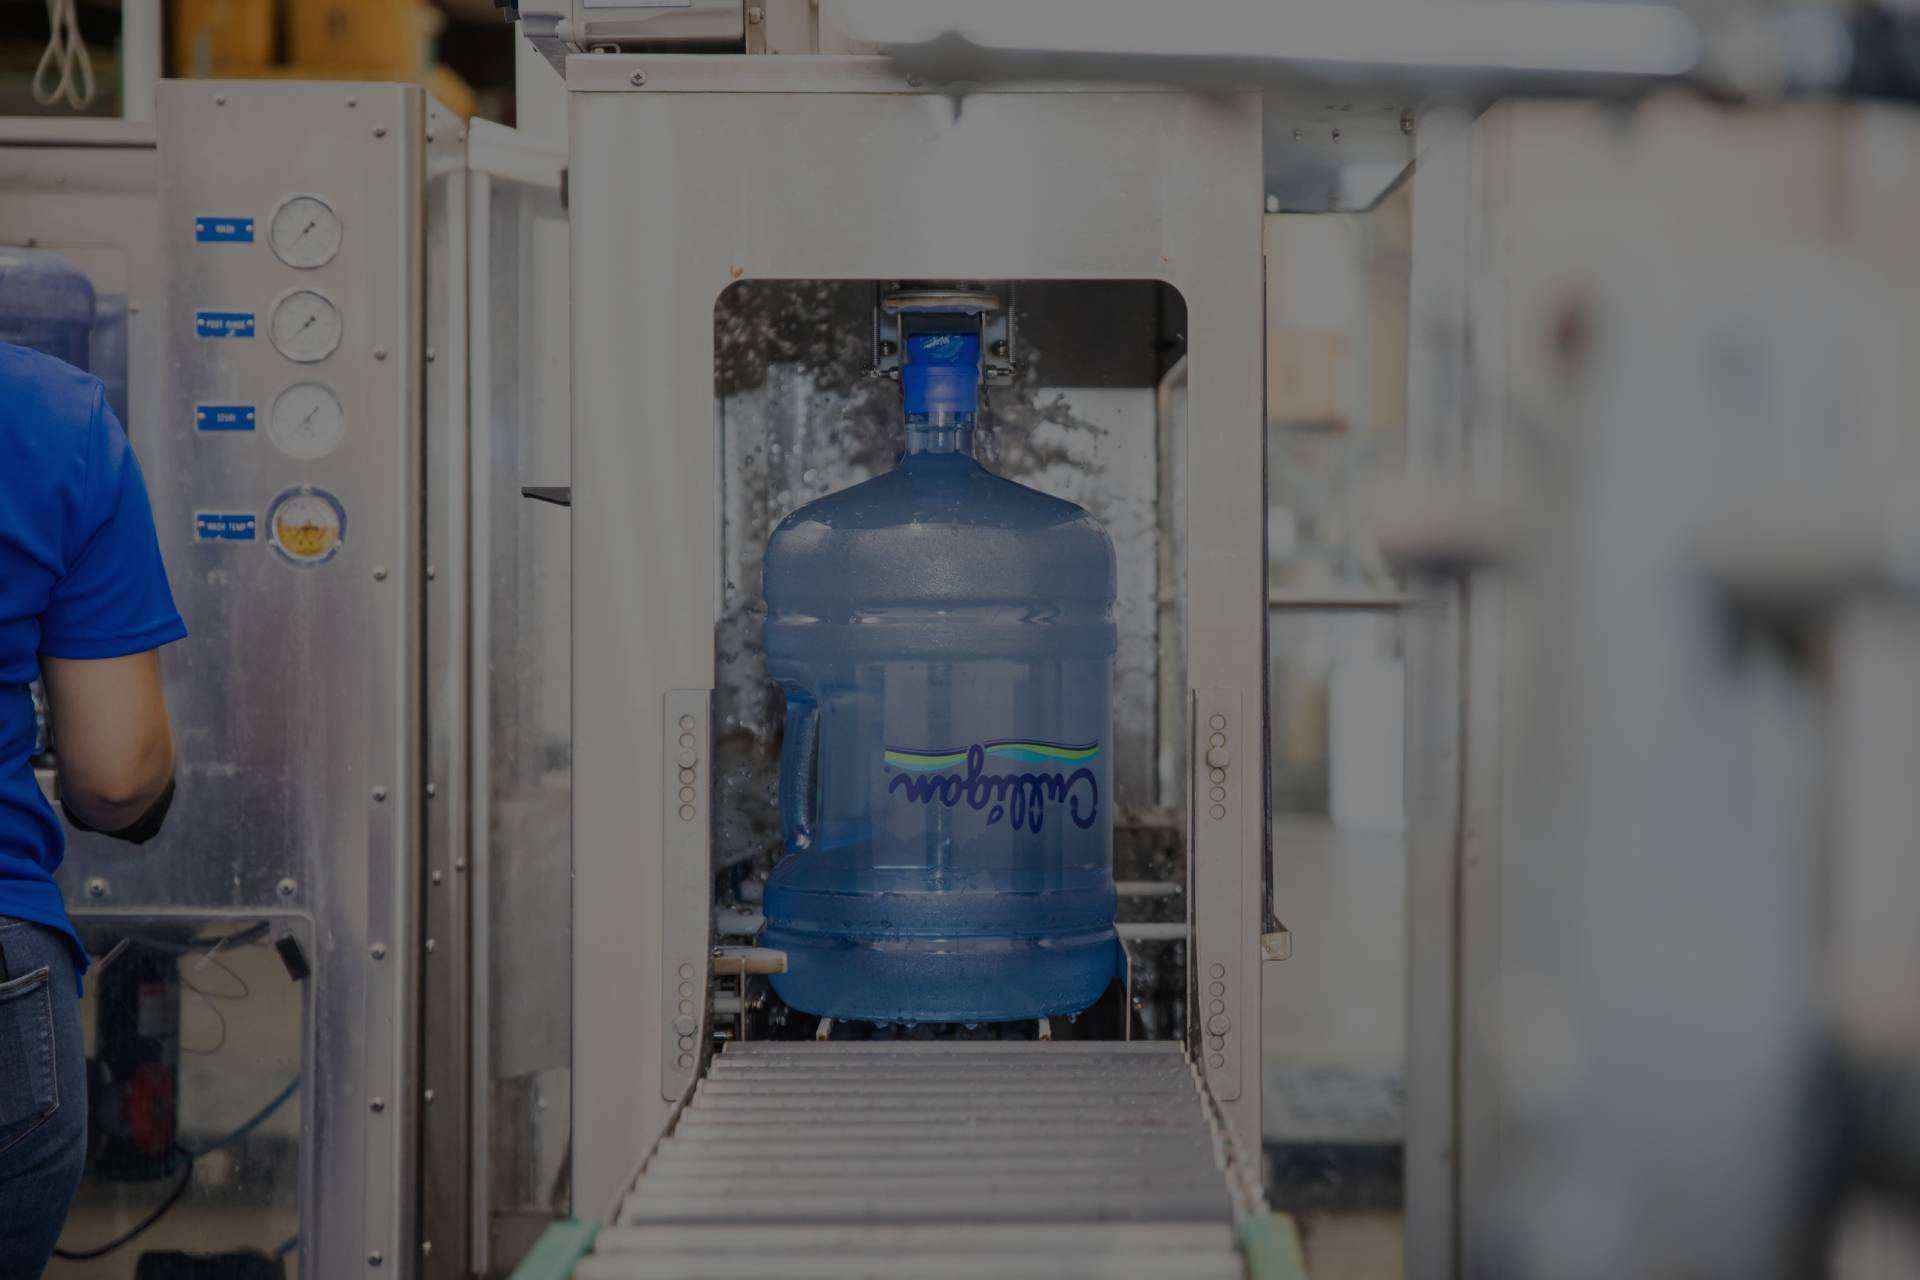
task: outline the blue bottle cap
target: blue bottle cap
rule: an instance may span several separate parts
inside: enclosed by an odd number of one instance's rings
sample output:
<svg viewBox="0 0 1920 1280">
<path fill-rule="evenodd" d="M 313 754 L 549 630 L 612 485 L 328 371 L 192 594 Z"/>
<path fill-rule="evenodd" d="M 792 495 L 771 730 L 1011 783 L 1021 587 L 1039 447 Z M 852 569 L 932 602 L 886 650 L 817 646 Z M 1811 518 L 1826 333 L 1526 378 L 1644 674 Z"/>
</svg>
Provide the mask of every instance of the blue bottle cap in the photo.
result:
<svg viewBox="0 0 1920 1280">
<path fill-rule="evenodd" d="M 980 341 L 978 333 L 913 333 L 906 338 L 905 361 L 901 373 L 905 412 L 911 414 L 946 412 L 977 412 L 980 371 Z"/>
</svg>

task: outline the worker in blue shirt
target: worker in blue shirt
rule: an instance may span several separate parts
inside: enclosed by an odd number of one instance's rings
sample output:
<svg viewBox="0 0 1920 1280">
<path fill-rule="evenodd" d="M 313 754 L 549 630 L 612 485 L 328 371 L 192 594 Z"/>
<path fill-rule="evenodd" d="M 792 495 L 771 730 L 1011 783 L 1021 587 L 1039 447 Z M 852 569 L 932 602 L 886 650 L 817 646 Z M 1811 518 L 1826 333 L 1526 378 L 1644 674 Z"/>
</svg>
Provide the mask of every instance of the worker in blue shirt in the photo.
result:
<svg viewBox="0 0 1920 1280">
<path fill-rule="evenodd" d="M 37 729 L 29 684 L 39 678 L 47 696 L 62 807 L 74 826 L 138 842 L 156 833 L 172 795 L 173 749 L 156 650 L 186 635 L 164 572 L 143 477 L 99 381 L 49 356 L 0 343 L 0 1278 L 30 1280 L 43 1274 L 81 1177 L 87 1138 L 87 1078 L 77 996 L 87 957 L 65 913 L 54 875 L 64 852 L 63 828 L 38 786 L 31 763 Z"/>
</svg>

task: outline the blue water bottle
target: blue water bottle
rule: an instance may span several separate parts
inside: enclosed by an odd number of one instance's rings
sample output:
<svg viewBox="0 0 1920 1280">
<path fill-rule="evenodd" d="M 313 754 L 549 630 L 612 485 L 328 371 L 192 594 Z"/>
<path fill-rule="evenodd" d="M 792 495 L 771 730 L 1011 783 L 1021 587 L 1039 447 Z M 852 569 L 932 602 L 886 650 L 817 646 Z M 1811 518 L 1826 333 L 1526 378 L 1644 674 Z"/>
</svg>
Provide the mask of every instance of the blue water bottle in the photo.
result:
<svg viewBox="0 0 1920 1280">
<path fill-rule="evenodd" d="M 780 522 L 764 560 L 767 668 L 788 699 L 778 781 L 786 853 L 766 884 L 764 945 L 785 951 L 789 966 L 772 984 L 789 1006 L 820 1015 L 887 1022 L 1004 1021 L 1080 1012 L 1099 997 L 1117 970 L 1112 863 L 1111 708 L 1115 582 L 1113 545 L 1086 510 L 991 474 L 972 455 L 981 367 L 979 333 L 909 332 L 904 347 L 905 448 L 892 472 L 806 505 Z"/>
</svg>

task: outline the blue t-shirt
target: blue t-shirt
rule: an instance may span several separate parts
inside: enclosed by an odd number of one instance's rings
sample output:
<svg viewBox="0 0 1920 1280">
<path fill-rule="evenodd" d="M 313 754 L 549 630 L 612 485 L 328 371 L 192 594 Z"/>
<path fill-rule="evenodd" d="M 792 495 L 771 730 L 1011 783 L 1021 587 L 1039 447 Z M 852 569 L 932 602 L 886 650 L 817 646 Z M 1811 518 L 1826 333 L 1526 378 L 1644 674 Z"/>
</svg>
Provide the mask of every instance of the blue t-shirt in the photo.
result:
<svg viewBox="0 0 1920 1280">
<path fill-rule="evenodd" d="M 59 359 L 0 343 L 0 913 L 67 932 L 84 969 L 85 957 L 69 922 L 53 875 L 65 852 L 61 825 L 39 789 L 30 764 L 36 729 L 28 685 L 38 677 L 38 658 L 103 659 L 140 653 L 184 637 L 187 631 L 173 601 L 160 555 L 146 487 L 125 433 L 105 401 L 102 383 Z"/>
</svg>

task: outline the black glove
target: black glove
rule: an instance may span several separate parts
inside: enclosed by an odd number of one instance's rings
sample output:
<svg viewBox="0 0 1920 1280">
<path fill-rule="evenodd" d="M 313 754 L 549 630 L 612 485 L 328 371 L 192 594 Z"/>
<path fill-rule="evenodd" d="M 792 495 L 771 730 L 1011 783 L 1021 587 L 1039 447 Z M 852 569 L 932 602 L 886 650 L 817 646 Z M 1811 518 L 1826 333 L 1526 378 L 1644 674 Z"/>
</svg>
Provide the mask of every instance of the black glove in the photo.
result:
<svg viewBox="0 0 1920 1280">
<path fill-rule="evenodd" d="M 145 843 L 159 833 L 163 826 L 175 794 L 175 781 L 170 777 L 165 789 L 141 816 L 132 823 L 116 831 L 103 831 L 86 823 L 72 808 L 63 806 L 67 822 L 77 830 L 105 835 L 109 838 L 139 845 Z"/>
</svg>

